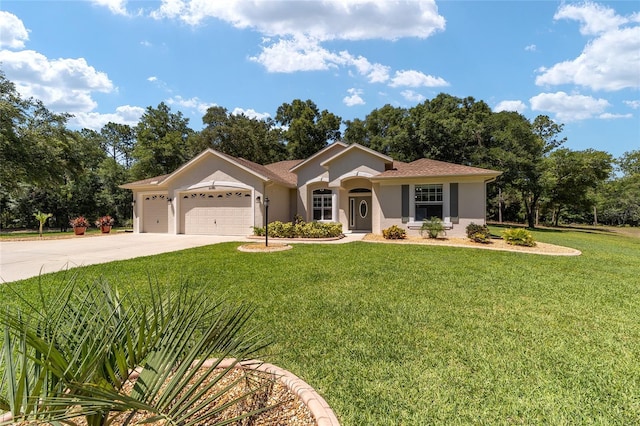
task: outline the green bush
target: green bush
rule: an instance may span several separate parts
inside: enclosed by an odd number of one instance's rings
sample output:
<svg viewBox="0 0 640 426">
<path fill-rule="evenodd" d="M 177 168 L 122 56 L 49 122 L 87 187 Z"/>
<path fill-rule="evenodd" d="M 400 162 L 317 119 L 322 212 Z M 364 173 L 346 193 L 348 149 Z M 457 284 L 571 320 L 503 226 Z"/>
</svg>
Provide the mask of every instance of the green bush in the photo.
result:
<svg viewBox="0 0 640 426">
<path fill-rule="evenodd" d="M 429 220 L 424 220 L 421 227 L 420 231 L 420 235 L 424 237 L 425 232 L 429 238 L 435 239 L 441 234 L 446 234 L 442 219 L 438 217 L 433 217 Z"/>
<path fill-rule="evenodd" d="M 503 231 L 502 237 L 507 243 L 512 245 L 532 247 L 536 245 L 536 244 L 530 232 L 525 229 L 521 228 L 511 228 Z"/>
<path fill-rule="evenodd" d="M 392 226 L 388 228 L 383 230 L 383 237 L 386 239 L 402 239 L 406 238 L 406 230 L 397 226 L 398 225 L 392 225 Z"/>
<path fill-rule="evenodd" d="M 486 225 L 479 225 L 474 223 L 470 223 L 466 228 L 466 234 L 469 239 L 475 242 L 482 243 L 488 243 L 490 240 L 490 231 Z"/>
<path fill-rule="evenodd" d="M 312 222 L 306 223 L 298 218 L 295 223 L 291 222 L 284 222 L 276 221 L 269 223 L 269 236 L 276 238 L 332 238 L 339 237 L 342 233 L 342 225 L 339 223 L 328 223 Z M 253 233 L 257 236 L 265 236 L 265 227 L 253 227 Z"/>
</svg>

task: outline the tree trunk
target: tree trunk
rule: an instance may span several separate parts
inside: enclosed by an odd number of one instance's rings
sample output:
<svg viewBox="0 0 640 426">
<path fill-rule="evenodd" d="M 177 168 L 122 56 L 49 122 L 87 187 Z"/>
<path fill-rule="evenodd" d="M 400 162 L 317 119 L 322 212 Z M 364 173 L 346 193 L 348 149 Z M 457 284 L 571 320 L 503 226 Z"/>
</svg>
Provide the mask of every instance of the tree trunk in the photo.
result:
<svg viewBox="0 0 640 426">
<path fill-rule="evenodd" d="M 598 225 L 597 210 L 597 206 L 594 205 L 593 209 L 594 223 L 593 221 L 594 226 L 596 226 Z"/>
<path fill-rule="evenodd" d="M 499 188 L 498 205 L 498 218 L 499 223 L 502 223 L 503 221 L 502 216 L 502 212 L 503 204 L 501 188 Z"/>
</svg>

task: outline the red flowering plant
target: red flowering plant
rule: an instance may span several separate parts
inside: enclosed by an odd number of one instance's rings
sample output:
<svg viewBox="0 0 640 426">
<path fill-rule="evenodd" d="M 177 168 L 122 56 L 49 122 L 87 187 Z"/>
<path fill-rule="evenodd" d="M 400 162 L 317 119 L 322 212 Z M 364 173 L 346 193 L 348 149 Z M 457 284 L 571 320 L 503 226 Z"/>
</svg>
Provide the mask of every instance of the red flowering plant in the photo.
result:
<svg viewBox="0 0 640 426">
<path fill-rule="evenodd" d="M 113 226 L 114 222 L 115 222 L 113 218 L 109 215 L 105 215 L 97 219 L 95 223 L 96 227 L 109 226 Z"/>
<path fill-rule="evenodd" d="M 82 227 L 86 228 L 90 226 L 89 223 L 86 218 L 82 216 L 79 216 L 75 218 L 70 220 L 70 225 L 74 228 L 78 227 Z"/>
</svg>

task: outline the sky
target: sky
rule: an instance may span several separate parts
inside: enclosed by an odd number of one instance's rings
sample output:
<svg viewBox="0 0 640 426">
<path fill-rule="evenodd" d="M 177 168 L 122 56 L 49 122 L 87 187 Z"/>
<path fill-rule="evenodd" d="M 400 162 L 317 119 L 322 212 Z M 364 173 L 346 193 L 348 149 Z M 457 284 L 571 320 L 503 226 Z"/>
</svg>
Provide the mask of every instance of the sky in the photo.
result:
<svg viewBox="0 0 640 426">
<path fill-rule="evenodd" d="M 147 107 L 165 103 L 188 118 L 190 127 L 199 131 L 206 108 L 219 105 L 234 113 L 258 118 L 275 117 L 278 106 L 296 99 L 308 100 L 346 120 L 360 118 L 385 105 L 409 108 L 443 93 L 485 101 L 494 111 L 517 111 L 531 120 L 545 114 L 564 126 L 565 147 L 575 150 L 593 149 L 606 151 L 617 157 L 628 151 L 640 149 L 640 1 L 577 2 L 567 1 L 301 0 L 166 0 L 158 1 L 116 0 L 1 0 L 0 5 L 0 68 L 23 96 L 40 99 L 50 110 L 73 114 L 68 127 L 99 129 L 109 121 L 135 125 Z"/>
</svg>

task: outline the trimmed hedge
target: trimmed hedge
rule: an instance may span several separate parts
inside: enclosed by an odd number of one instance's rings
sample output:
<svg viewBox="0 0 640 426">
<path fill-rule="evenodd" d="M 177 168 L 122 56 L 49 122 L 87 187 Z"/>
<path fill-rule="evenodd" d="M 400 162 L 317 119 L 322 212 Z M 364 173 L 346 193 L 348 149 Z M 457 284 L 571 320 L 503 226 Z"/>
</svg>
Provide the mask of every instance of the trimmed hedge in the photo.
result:
<svg viewBox="0 0 640 426">
<path fill-rule="evenodd" d="M 342 224 L 338 223 L 328 223 L 295 221 L 297 223 L 274 221 L 269 224 L 269 236 L 276 238 L 330 238 L 342 236 Z M 253 227 L 255 236 L 265 236 L 265 227 Z"/>
</svg>

